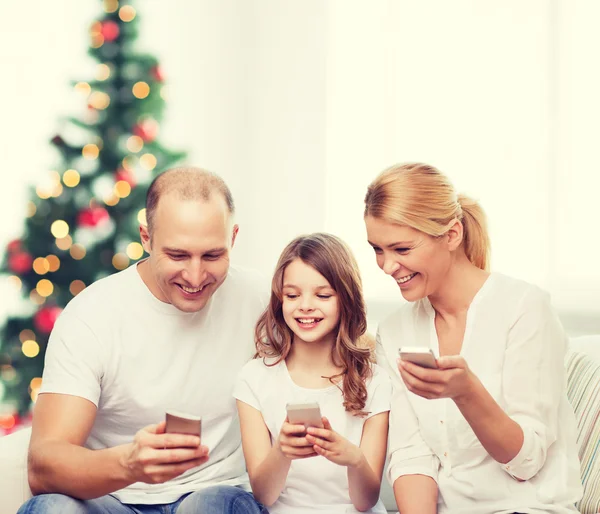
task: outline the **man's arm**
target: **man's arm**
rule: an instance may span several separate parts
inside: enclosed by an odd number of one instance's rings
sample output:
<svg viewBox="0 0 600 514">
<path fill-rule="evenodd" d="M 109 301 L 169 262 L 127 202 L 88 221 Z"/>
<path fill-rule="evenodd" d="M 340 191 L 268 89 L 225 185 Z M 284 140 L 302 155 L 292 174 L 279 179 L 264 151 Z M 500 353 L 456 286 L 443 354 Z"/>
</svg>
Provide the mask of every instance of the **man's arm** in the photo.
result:
<svg viewBox="0 0 600 514">
<path fill-rule="evenodd" d="M 137 433 L 132 443 L 102 450 L 91 450 L 83 447 L 93 425 L 97 409 L 93 403 L 80 397 L 62 394 L 45 393 L 39 395 L 35 406 L 32 435 L 29 449 L 28 480 L 33 494 L 60 493 L 82 499 L 96 498 L 123 488 L 135 482 L 160 483 L 179 475 L 187 470 L 200 465 L 208 460 L 208 448 L 199 445 L 199 437 L 179 434 L 164 434 L 164 423 L 144 428 Z"/>
</svg>

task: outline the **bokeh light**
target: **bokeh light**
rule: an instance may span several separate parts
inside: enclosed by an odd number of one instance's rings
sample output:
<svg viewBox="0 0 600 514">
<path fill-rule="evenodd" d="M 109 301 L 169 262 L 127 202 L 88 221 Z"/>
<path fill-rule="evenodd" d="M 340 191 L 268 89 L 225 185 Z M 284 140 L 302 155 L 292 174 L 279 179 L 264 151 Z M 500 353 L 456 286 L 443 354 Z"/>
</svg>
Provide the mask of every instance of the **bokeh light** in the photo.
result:
<svg viewBox="0 0 600 514">
<path fill-rule="evenodd" d="M 84 282 L 80 280 L 75 280 L 70 283 L 69 290 L 73 296 L 75 296 L 85 289 L 86 286 Z"/>
<path fill-rule="evenodd" d="M 31 201 L 30 200 L 27 204 L 26 209 L 26 216 L 29 218 L 33 217 L 36 213 L 37 212 L 37 208 L 35 204 Z"/>
<path fill-rule="evenodd" d="M 40 349 L 39 345 L 36 341 L 32 340 L 27 340 L 22 343 L 22 353 L 27 357 L 31 358 L 36 357 L 39 353 Z"/>
<path fill-rule="evenodd" d="M 129 258 L 133 260 L 137 260 L 141 258 L 144 254 L 144 250 L 141 244 L 137 242 L 132 242 L 127 246 L 126 253 Z"/>
<path fill-rule="evenodd" d="M 138 212 L 137 218 L 138 222 L 142 225 L 147 225 L 146 209 L 144 208 Z"/>
<path fill-rule="evenodd" d="M 122 198 L 124 198 L 128 196 L 131 192 L 131 188 L 130 184 L 126 181 L 122 180 L 115 182 L 114 191 L 114 193 L 117 197 Z"/>
<path fill-rule="evenodd" d="M 37 282 L 36 289 L 37 293 L 42 297 L 47 298 L 53 293 L 54 289 L 54 285 L 49 279 L 43 279 Z"/>
<path fill-rule="evenodd" d="M 45 297 L 43 297 L 38 293 L 36 289 L 33 289 L 30 293 L 29 297 L 31 302 L 32 302 L 37 305 L 42 305 L 46 301 Z"/>
<path fill-rule="evenodd" d="M 135 10 L 132 6 L 128 5 L 123 5 L 119 10 L 119 15 L 120 19 L 124 22 L 130 22 L 134 19 L 136 15 L 136 11 Z"/>
<path fill-rule="evenodd" d="M 21 342 L 23 342 L 29 339 L 36 340 L 36 336 L 34 332 L 32 330 L 28 329 L 23 329 L 19 334 L 19 338 Z"/>
<path fill-rule="evenodd" d="M 78 243 L 76 243 L 71 246 L 69 251 L 72 258 L 76 260 L 80 260 L 84 258 L 86 254 L 86 250 L 84 246 Z"/>
<path fill-rule="evenodd" d="M 88 100 L 89 105 L 94 108 L 98 110 L 102 110 L 107 108 L 110 104 L 110 99 L 109 95 L 103 92 L 99 91 L 94 91 L 90 96 Z"/>
<path fill-rule="evenodd" d="M 20 290 L 22 286 L 22 282 L 20 278 L 16 275 L 12 275 L 8 277 L 8 280 L 11 285 L 16 291 Z"/>
<path fill-rule="evenodd" d="M 110 13 L 111 13 L 115 12 L 118 8 L 119 3 L 118 0 L 104 0 L 104 8 L 105 12 Z"/>
<path fill-rule="evenodd" d="M 149 153 L 144 153 L 140 158 L 140 165 L 145 169 L 150 171 L 154 169 L 155 168 L 157 164 L 157 160 L 155 156 L 154 155 Z"/>
<path fill-rule="evenodd" d="M 92 160 L 97 158 L 99 154 L 99 149 L 97 145 L 95 144 L 87 144 L 82 148 L 82 153 L 83 157 L 87 159 Z"/>
<path fill-rule="evenodd" d="M 71 247 L 72 243 L 72 239 L 71 236 L 67 235 L 66 237 L 56 239 L 55 243 L 58 248 L 62 250 L 67 250 Z"/>
<path fill-rule="evenodd" d="M 91 93 L 91 86 L 86 82 L 78 82 L 74 87 L 75 91 L 84 95 L 87 96 Z"/>
<path fill-rule="evenodd" d="M 113 256 L 112 261 L 113 266 L 118 270 L 123 270 L 127 268 L 129 264 L 129 260 L 128 256 L 123 253 L 118 253 Z"/>
<path fill-rule="evenodd" d="M 114 206 L 118 204 L 120 200 L 120 198 L 113 193 L 109 195 L 108 195 L 103 198 L 104 203 L 109 206 Z"/>
<path fill-rule="evenodd" d="M 77 186 L 80 181 L 80 174 L 76 170 L 72 169 L 67 169 L 63 174 L 62 180 L 65 185 L 72 188 Z"/>
<path fill-rule="evenodd" d="M 63 220 L 57 220 L 52 223 L 51 228 L 51 232 L 54 237 L 58 239 L 66 237 L 69 233 L 69 225 Z"/>
<path fill-rule="evenodd" d="M 55 255 L 51 254 L 46 256 L 46 260 L 49 264 L 49 271 L 52 272 L 56 272 L 60 267 L 60 259 Z"/>
<path fill-rule="evenodd" d="M 143 99 L 147 97 L 148 96 L 150 92 L 150 88 L 148 84 L 144 81 L 140 81 L 133 85 L 132 91 L 134 96 L 139 99 Z"/>
<path fill-rule="evenodd" d="M 143 149 L 144 143 L 141 137 L 133 135 L 127 139 L 127 141 L 126 145 L 128 150 L 133 153 L 137 153 Z"/>
<path fill-rule="evenodd" d="M 32 269 L 39 275 L 43 275 L 49 272 L 50 270 L 50 265 L 49 261 L 45 258 L 41 257 L 37 257 L 33 262 Z"/>
<path fill-rule="evenodd" d="M 102 81 L 107 80 L 110 76 L 111 70 L 109 66 L 106 64 L 102 63 L 97 66 L 96 73 L 96 79 L 100 81 Z"/>
</svg>

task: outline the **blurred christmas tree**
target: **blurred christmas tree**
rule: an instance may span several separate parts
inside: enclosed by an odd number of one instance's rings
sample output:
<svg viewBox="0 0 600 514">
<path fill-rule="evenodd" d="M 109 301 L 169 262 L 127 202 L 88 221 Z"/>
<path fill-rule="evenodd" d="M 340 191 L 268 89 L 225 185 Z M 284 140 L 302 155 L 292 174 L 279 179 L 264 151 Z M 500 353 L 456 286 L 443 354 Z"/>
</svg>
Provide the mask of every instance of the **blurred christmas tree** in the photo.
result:
<svg viewBox="0 0 600 514">
<path fill-rule="evenodd" d="M 147 186 L 158 171 L 171 167 L 185 155 L 166 149 L 156 140 L 164 104 L 163 75 L 155 57 L 136 53 L 133 47 L 137 37 L 138 16 L 130 1 L 104 0 L 102 16 L 91 25 L 89 54 L 98 62 L 93 80 L 73 84 L 76 90 L 85 96 L 87 105 L 81 119 L 69 118 L 65 132 L 50 141 L 58 151 L 59 165 L 31 194 L 23 237 L 8 244 L 0 270 L 21 290 L 27 304 L 21 317 L 9 317 L 0 335 L 0 431 L 8 432 L 29 411 L 40 387 L 46 345 L 55 320 L 67 303 L 88 285 L 102 277 L 123 269 L 143 256 L 143 250 L 139 242 L 138 228 L 145 215 L 143 208 Z"/>
</svg>

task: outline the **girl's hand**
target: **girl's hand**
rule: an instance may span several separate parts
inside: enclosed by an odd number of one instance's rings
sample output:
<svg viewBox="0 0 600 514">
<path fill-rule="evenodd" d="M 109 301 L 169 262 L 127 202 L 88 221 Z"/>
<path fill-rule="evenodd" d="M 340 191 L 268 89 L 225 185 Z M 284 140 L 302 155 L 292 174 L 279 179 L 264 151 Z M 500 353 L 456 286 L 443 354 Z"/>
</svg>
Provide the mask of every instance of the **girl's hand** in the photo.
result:
<svg viewBox="0 0 600 514">
<path fill-rule="evenodd" d="M 312 444 L 308 442 L 305 436 L 306 432 L 304 425 L 291 425 L 286 417 L 279 434 L 276 445 L 285 457 L 291 460 L 313 457 L 317 455 L 313 448 Z"/>
<path fill-rule="evenodd" d="M 313 448 L 316 453 L 339 465 L 349 467 L 357 467 L 362 461 L 364 457 L 360 448 L 353 444 L 333 430 L 327 418 L 322 417 L 324 429 L 309 427 L 307 430 L 306 440 L 313 445 Z"/>
<path fill-rule="evenodd" d="M 438 369 L 429 369 L 406 361 L 398 360 L 398 369 L 408 390 L 420 396 L 428 399 L 451 398 L 457 403 L 463 401 L 470 395 L 477 378 L 471 371 L 463 357 L 457 356 L 444 356 L 437 359 Z"/>
</svg>

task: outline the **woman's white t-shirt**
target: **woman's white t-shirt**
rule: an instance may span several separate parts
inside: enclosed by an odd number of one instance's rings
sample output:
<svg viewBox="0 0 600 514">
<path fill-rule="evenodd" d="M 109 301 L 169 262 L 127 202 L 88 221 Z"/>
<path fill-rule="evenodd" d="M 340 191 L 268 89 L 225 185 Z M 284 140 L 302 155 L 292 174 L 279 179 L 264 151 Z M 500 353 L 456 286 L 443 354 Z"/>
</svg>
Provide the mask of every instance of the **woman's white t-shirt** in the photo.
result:
<svg viewBox="0 0 600 514">
<path fill-rule="evenodd" d="M 273 440 L 277 438 L 286 416 L 286 403 L 318 402 L 323 416 L 327 417 L 333 429 L 354 444 L 360 445 L 364 423 L 372 416 L 390 410 L 391 382 L 386 372 L 374 364 L 372 377 L 367 383 L 367 398 L 365 409 L 369 413 L 367 417 L 353 416 L 344 410 L 342 391 L 335 385 L 322 389 L 309 389 L 301 387 L 294 383 L 284 361 L 272 366 L 267 366 L 262 359 L 254 359 L 244 366 L 234 389 L 234 397 L 260 411 Z M 321 456 L 292 461 L 284 488 L 279 498 L 269 509 L 270 514 L 297 514 L 311 512 L 319 512 L 331 514 L 358 512 L 350 501 L 346 467 L 335 464 Z M 379 501 L 368 513 L 386 513 L 383 503 Z"/>
</svg>

